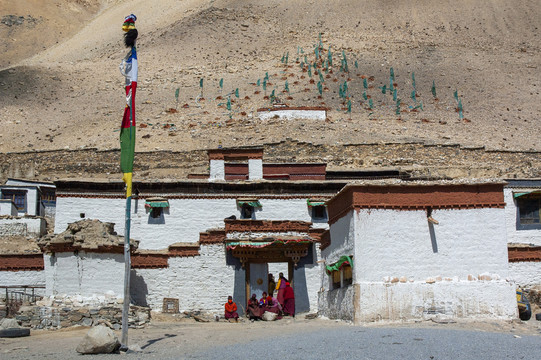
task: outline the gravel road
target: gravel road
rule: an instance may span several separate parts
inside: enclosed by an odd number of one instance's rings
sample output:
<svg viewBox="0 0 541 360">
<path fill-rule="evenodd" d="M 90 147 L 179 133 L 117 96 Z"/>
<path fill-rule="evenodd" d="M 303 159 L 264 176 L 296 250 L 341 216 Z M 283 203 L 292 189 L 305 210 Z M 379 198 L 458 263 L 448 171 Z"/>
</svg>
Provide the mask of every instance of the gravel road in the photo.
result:
<svg viewBox="0 0 541 360">
<path fill-rule="evenodd" d="M 476 359 L 536 359 L 541 345 L 541 324 L 537 321 L 495 321 L 475 322 L 467 321 L 450 324 L 433 323 L 429 321 L 403 324 L 370 324 L 366 326 L 355 326 L 346 322 L 321 319 L 310 320 L 298 318 L 271 322 L 252 322 L 245 321 L 238 323 L 218 322 L 200 323 L 193 321 L 169 321 L 165 318 L 141 329 L 129 329 L 129 344 L 140 348 L 141 352 L 133 352 L 122 355 L 115 354 L 87 356 L 84 359 L 221 359 L 357 359 Z M 74 350 L 89 329 L 80 327 L 53 331 L 40 330 L 31 332 L 31 336 L 11 339 L 0 337 L 0 359 L 20 360 L 25 359 L 49 359 L 62 360 L 83 358 Z"/>
</svg>

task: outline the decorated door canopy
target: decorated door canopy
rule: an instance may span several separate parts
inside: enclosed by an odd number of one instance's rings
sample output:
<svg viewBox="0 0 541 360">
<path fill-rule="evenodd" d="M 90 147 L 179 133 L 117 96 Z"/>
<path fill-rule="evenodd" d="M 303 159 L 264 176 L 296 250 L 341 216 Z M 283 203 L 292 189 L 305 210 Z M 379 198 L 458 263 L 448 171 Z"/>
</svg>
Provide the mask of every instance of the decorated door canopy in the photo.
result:
<svg viewBox="0 0 541 360">
<path fill-rule="evenodd" d="M 339 261 L 330 265 L 326 265 L 326 271 L 329 276 L 333 271 L 337 271 L 341 269 L 344 265 L 350 265 L 353 269 L 353 261 L 352 257 L 344 255 L 340 257 Z"/>
<path fill-rule="evenodd" d="M 277 237 L 275 238 L 268 238 L 261 241 L 256 241 L 252 240 L 227 242 L 226 246 L 227 250 L 231 252 L 232 256 L 238 258 L 244 268 L 247 263 L 276 262 L 292 262 L 296 268 L 300 259 L 308 255 L 310 248 L 315 241 L 309 237 Z"/>
</svg>

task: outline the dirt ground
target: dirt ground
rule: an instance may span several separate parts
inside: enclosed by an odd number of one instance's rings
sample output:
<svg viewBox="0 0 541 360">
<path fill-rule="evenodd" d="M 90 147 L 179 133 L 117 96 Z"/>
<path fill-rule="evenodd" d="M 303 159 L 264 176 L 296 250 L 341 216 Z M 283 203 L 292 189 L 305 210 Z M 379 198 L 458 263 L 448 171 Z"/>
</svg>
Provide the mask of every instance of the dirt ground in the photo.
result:
<svg viewBox="0 0 541 360">
<path fill-rule="evenodd" d="M 302 315 L 293 319 L 284 319 L 273 322 L 251 322 L 244 320 L 238 323 L 230 323 L 226 321 L 202 323 L 189 319 L 179 319 L 166 315 L 155 316 L 151 324 L 141 329 L 130 329 L 128 334 L 129 338 L 129 344 L 137 344 L 144 352 L 155 351 L 157 347 L 166 347 L 189 353 L 214 345 L 227 342 L 232 344 L 248 342 L 298 332 L 308 333 L 317 330 L 355 326 L 348 322 L 320 319 L 306 320 Z M 48 330 L 40 330 L 32 331 L 30 337 L 10 339 L 6 338 L 0 339 L 0 354 L 9 354 L 10 358 L 30 358 L 37 355 L 43 358 L 65 358 L 76 355 L 75 348 L 89 328 L 80 327 L 54 331 Z M 400 324 L 368 324 L 367 327 L 397 327 L 451 329 L 504 333 L 511 333 L 518 336 L 532 335 L 541 336 L 541 323 L 533 319 L 527 322 L 490 320 L 482 322 L 461 320 L 454 323 L 437 323 L 430 321 L 415 322 Z"/>
<path fill-rule="evenodd" d="M 441 1 L 417 0 L 398 2 L 365 1 L 361 7 L 355 0 L 286 2 L 275 0 L 164 0 L 151 2 L 140 0 L 95 0 L 12 1 L 0 4 L 0 17 L 8 22 L 23 16 L 22 24 L 0 23 L 0 34 L 6 38 L 0 65 L 0 152 L 87 148 L 118 149 L 118 131 L 124 105 L 123 80 L 117 68 L 126 51 L 122 46 L 121 26 L 124 16 L 136 12 L 139 33 L 138 52 L 140 67 L 136 106 L 138 115 L 137 151 L 206 149 L 219 146 L 259 145 L 282 140 L 285 135 L 295 140 L 326 144 L 421 140 L 430 143 L 454 143 L 500 149 L 541 150 L 540 91 L 541 44 L 540 33 L 541 3 L 533 1 L 477 0 Z M 292 106 L 324 106 L 329 109 L 327 121 L 259 121 L 256 109 L 271 105 L 267 97 L 273 90 L 279 99 Z M 320 40 L 322 45 L 321 58 L 326 60 L 330 46 L 333 60 L 329 73 L 319 68 L 324 81 L 321 97 L 316 84 L 322 79 L 314 72 L 310 78 L 304 58 L 311 64 L 317 59 L 314 50 Z M 382 94 L 383 85 L 390 87 L 390 69 L 394 70 L 397 96 L 401 101 L 399 116 L 391 93 Z M 351 113 L 338 93 L 347 81 Z M 454 95 L 455 89 L 463 106 L 465 119 L 460 120 Z M 346 56 L 348 73 L 339 69 Z M 266 91 L 261 84 L 267 72 L 269 77 Z M 432 83 L 436 85 L 437 99 L 431 93 Z M 232 99 L 231 111 L 227 110 L 227 97 Z M 415 79 L 417 96 L 411 96 Z M 175 100 L 175 90 L 179 88 L 179 99 Z"/>
</svg>

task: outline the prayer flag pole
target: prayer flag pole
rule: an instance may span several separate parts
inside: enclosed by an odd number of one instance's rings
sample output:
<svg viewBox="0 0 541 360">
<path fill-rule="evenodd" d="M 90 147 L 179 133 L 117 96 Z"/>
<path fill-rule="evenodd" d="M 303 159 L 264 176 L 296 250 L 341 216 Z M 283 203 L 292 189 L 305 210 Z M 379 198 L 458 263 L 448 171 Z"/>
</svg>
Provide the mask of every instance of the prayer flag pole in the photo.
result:
<svg viewBox="0 0 541 360">
<path fill-rule="evenodd" d="M 130 273 L 131 269 L 130 244 L 131 208 L 132 182 L 132 177 L 134 157 L 136 128 L 135 119 L 135 97 L 137 85 L 138 67 L 136 48 L 135 44 L 138 34 L 135 26 L 136 16 L 132 14 L 125 18 L 124 23 L 122 27 L 125 32 L 124 38 L 125 46 L 131 48 L 120 66 L 121 73 L 125 78 L 126 104 L 121 126 L 120 139 L 121 152 L 120 161 L 121 172 L 123 173 L 123 179 L 126 184 L 126 200 L 124 252 L 125 269 L 124 284 L 124 292 L 122 318 L 122 326 L 121 349 L 127 349 L 128 345 L 128 328 L 130 297 Z"/>
</svg>

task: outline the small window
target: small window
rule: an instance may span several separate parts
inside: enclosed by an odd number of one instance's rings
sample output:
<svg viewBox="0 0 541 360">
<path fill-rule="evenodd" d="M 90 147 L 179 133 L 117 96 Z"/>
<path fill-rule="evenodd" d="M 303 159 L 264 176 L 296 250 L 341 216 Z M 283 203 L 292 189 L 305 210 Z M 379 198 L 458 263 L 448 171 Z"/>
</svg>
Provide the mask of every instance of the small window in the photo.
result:
<svg viewBox="0 0 541 360">
<path fill-rule="evenodd" d="M 247 204 L 243 204 L 241 210 L 241 219 L 252 219 L 252 216 L 254 211 L 254 207 Z"/>
<path fill-rule="evenodd" d="M 337 289 L 341 287 L 341 271 L 339 270 L 335 270 L 337 271 L 333 271 L 331 275 L 332 277 L 332 289 Z"/>
<path fill-rule="evenodd" d="M 151 209 L 150 216 L 153 218 L 158 218 L 162 215 L 163 211 L 163 208 L 161 207 L 152 207 Z"/>
<path fill-rule="evenodd" d="M 326 209 L 327 208 L 323 205 L 319 205 L 321 206 L 313 206 L 312 209 L 312 218 L 316 220 L 322 220 L 327 218 Z"/>
<path fill-rule="evenodd" d="M 517 199 L 517 204 L 519 211 L 519 221 L 520 225 L 534 225 L 541 224 L 540 212 L 541 202 L 541 196 L 530 197 L 524 196 Z"/>
<path fill-rule="evenodd" d="M 343 275 L 343 287 L 351 285 L 353 282 L 353 278 L 352 267 L 349 265 L 344 265 L 342 269 Z"/>
<path fill-rule="evenodd" d="M 15 205 L 18 211 L 26 211 L 26 194 L 27 192 L 23 190 L 2 190 L 2 199 L 7 199 L 12 200 Z"/>
</svg>

